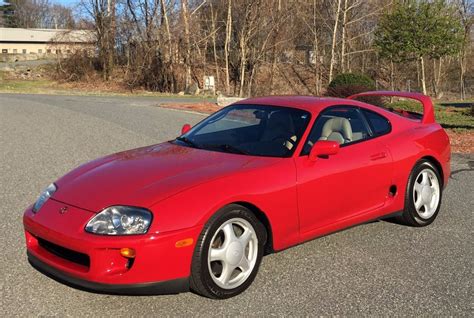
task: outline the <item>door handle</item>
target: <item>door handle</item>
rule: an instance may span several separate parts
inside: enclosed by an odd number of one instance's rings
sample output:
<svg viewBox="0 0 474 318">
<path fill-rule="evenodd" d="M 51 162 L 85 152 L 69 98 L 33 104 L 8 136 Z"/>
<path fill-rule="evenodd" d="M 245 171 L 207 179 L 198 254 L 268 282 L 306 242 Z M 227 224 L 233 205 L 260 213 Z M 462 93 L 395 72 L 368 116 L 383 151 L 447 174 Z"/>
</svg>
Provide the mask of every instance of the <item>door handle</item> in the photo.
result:
<svg viewBox="0 0 474 318">
<path fill-rule="evenodd" d="M 382 159 L 386 158 L 386 154 L 385 152 L 379 152 L 381 153 L 372 154 L 369 159 L 373 161 Z"/>
</svg>

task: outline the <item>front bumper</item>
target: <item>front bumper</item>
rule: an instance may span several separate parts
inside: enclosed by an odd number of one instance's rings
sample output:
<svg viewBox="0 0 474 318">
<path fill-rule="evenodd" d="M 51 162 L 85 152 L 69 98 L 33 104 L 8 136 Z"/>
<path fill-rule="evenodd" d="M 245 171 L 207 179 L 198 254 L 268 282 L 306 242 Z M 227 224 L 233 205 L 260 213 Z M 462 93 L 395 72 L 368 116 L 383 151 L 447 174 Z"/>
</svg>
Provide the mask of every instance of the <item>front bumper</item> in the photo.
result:
<svg viewBox="0 0 474 318">
<path fill-rule="evenodd" d="M 189 291 L 189 282 L 188 278 L 177 279 L 161 282 L 129 284 L 108 284 L 98 283 L 81 279 L 76 277 L 71 276 L 53 267 L 42 261 L 31 253 L 27 251 L 28 260 L 33 267 L 48 276 L 62 283 L 88 291 L 111 294 L 128 295 L 147 295 L 170 294 L 174 294 Z"/>
<path fill-rule="evenodd" d="M 183 239 L 192 238 L 195 243 L 200 232 L 199 227 L 164 233 L 148 233 L 144 235 L 120 236 L 108 236 L 91 234 L 84 231 L 84 227 L 94 213 L 68 205 L 50 198 L 37 213 L 33 213 L 30 208 L 26 210 L 23 219 L 26 239 L 28 259 L 33 266 L 50 276 L 74 286 L 88 290 L 118 294 L 151 294 L 174 293 L 188 290 L 188 282 L 194 245 L 183 247 L 177 247 L 175 243 Z M 120 253 L 120 248 L 133 248 L 137 254 L 134 259 L 125 258 Z M 59 212 L 64 206 L 68 208 L 66 213 Z"/>
</svg>

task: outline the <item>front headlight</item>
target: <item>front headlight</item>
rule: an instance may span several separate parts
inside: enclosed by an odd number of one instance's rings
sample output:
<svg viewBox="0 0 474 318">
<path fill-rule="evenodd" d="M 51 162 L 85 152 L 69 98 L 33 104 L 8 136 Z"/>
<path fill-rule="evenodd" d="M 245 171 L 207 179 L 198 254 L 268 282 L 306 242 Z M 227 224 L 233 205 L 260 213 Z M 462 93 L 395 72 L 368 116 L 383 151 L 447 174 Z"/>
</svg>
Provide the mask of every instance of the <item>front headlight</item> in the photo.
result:
<svg viewBox="0 0 474 318">
<path fill-rule="evenodd" d="M 151 212 L 143 208 L 124 206 L 113 206 L 108 208 L 107 208 L 93 217 L 86 225 L 85 230 L 90 233 L 106 235 L 124 235 L 143 234 L 147 232 L 151 222 L 152 218 Z"/>
<path fill-rule="evenodd" d="M 33 206 L 32 210 L 36 213 L 52 195 L 56 192 L 57 188 L 55 184 L 53 183 L 52 183 L 42 192 L 37 200 Z"/>
</svg>

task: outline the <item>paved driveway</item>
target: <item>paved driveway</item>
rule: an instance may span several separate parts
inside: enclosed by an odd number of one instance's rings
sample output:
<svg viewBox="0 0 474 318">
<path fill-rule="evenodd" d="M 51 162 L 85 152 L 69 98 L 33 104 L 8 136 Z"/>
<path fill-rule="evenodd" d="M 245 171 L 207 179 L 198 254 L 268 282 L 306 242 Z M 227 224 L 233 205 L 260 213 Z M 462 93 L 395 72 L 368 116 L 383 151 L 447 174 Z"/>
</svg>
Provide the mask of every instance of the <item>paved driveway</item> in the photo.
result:
<svg viewBox="0 0 474 318">
<path fill-rule="evenodd" d="M 249 290 L 236 298 L 223 301 L 214 301 L 189 293 L 179 295 L 136 297 L 101 295 L 77 290 L 61 284 L 39 273 L 27 263 L 21 221 L 23 209 L 33 202 L 44 187 L 71 169 L 87 161 L 109 153 L 168 140 L 177 135 L 183 123 L 195 123 L 204 117 L 200 115 L 159 108 L 155 106 L 161 101 L 154 98 L 84 97 L 0 94 L 0 229 L 3 254 L 0 259 L 1 316 L 70 316 L 221 315 L 299 315 L 473 315 L 473 264 L 474 156 L 454 156 L 453 175 L 445 195 L 442 210 L 436 222 L 427 228 L 412 228 L 386 222 L 375 222 L 330 235 L 264 258 L 259 275 Z"/>
</svg>

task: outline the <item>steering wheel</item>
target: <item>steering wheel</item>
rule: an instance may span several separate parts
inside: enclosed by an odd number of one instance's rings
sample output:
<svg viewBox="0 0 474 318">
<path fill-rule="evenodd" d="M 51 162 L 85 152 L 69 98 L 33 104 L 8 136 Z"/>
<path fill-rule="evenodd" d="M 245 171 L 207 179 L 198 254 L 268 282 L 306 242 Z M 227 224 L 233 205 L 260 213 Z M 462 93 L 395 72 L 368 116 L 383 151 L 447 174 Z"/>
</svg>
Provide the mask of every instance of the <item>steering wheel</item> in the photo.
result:
<svg viewBox="0 0 474 318">
<path fill-rule="evenodd" d="M 275 137 L 270 141 L 277 143 L 276 142 L 282 141 L 281 142 L 282 146 L 290 150 L 296 145 L 296 140 L 293 140 L 292 137 L 294 136 L 289 137 L 284 135 L 279 135 Z M 288 147 L 286 143 L 289 142 L 291 145 L 291 147 Z"/>
</svg>

